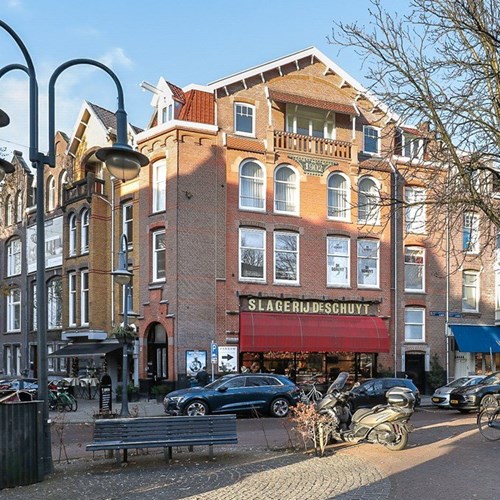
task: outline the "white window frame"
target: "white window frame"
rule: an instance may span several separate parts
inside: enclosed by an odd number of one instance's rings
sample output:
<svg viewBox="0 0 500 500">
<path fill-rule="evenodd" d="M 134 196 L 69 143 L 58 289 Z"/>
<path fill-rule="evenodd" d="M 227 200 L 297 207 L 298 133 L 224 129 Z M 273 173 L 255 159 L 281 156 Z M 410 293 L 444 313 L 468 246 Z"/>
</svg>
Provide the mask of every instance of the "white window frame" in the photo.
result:
<svg viewBox="0 0 500 500">
<path fill-rule="evenodd" d="M 275 213 L 290 215 L 299 215 L 300 199 L 300 193 L 299 189 L 300 183 L 300 176 L 298 171 L 292 166 L 284 163 L 276 168 L 274 174 L 274 197 L 273 204 Z M 286 169 L 286 170 L 290 170 L 295 177 L 294 181 L 286 180 L 278 180 L 277 177 L 279 172 Z M 287 195 L 289 191 L 292 195 L 291 200 L 286 199 L 282 200 L 278 200 L 278 185 L 281 189 L 280 190 L 284 189 Z M 285 209 L 283 210 L 278 208 L 278 203 L 283 204 L 281 203 L 289 204 L 288 208 L 294 208 L 291 210 Z"/>
<path fill-rule="evenodd" d="M 266 208 L 266 180 L 265 169 L 260 163 L 253 159 L 244 160 L 240 165 L 239 174 L 239 209 L 246 210 L 265 212 Z M 251 164 L 259 168 L 255 173 L 257 175 L 245 175 L 243 170 Z M 251 188 L 252 197 L 244 195 L 244 188 Z M 252 205 L 252 203 L 257 203 L 257 205 Z"/>
<path fill-rule="evenodd" d="M 350 238 L 337 236 L 328 236 L 326 240 L 327 248 L 327 286 L 332 287 L 337 287 L 341 288 L 350 287 L 350 282 L 351 278 L 350 273 L 350 265 L 351 249 L 350 251 L 351 242 Z M 336 280 L 336 276 L 341 276 L 343 273 L 346 279 Z"/>
<path fill-rule="evenodd" d="M 80 273 L 80 324 L 83 326 L 88 326 L 89 324 L 89 270 L 81 270 Z"/>
<path fill-rule="evenodd" d="M 7 296 L 6 305 L 6 326 L 7 332 L 17 332 L 21 331 L 21 305 L 22 301 L 21 292 L 20 288 L 16 287 L 17 288 L 12 288 Z"/>
<path fill-rule="evenodd" d="M 62 328 L 62 282 L 60 278 L 53 278 L 47 285 L 47 322 L 49 330 L 50 329 Z M 59 286 L 59 290 L 55 289 Z"/>
<path fill-rule="evenodd" d="M 255 121 L 256 110 L 255 106 L 247 103 L 239 102 L 235 102 L 233 107 L 234 111 L 234 133 L 240 135 L 252 137 L 255 137 L 255 127 L 256 119 Z M 238 116 L 251 116 L 252 125 L 251 128 L 251 133 L 243 130 L 238 130 Z"/>
<path fill-rule="evenodd" d="M 152 212 L 155 213 L 161 212 L 166 210 L 166 182 L 167 164 L 164 158 L 153 163 L 152 168 Z"/>
<path fill-rule="evenodd" d="M 287 231 L 275 231 L 274 234 L 273 260 L 274 278 L 274 283 L 285 284 L 298 284 L 300 280 L 300 243 L 299 234 Z M 289 278 L 282 277 L 278 277 L 278 270 L 277 266 L 278 260 L 278 254 L 283 255 L 286 259 L 286 256 L 290 256 L 291 260 L 295 259 L 295 269 L 292 270 Z M 285 248 L 278 248 L 278 244 L 281 238 L 295 240 L 295 249 Z"/>
<path fill-rule="evenodd" d="M 69 326 L 76 326 L 77 322 L 77 282 L 76 277 L 77 277 L 75 272 L 69 272 L 68 275 L 68 320 Z"/>
<path fill-rule="evenodd" d="M 291 104 L 287 104 L 286 109 L 286 127 L 287 131 L 295 134 L 328 139 L 336 139 L 336 115 L 334 112 L 306 106 Z M 304 127 L 299 129 L 299 121 L 307 122 L 307 131 Z M 321 134 L 314 133 L 321 128 Z M 321 124 L 321 127 L 315 127 L 315 124 Z M 302 133 L 303 130 L 308 133 Z"/>
<path fill-rule="evenodd" d="M 132 248 L 133 244 L 133 202 L 129 201 L 122 204 L 122 234 L 125 234 L 127 239 L 129 249 Z M 129 211 L 131 212 L 128 215 L 127 212 Z"/>
<path fill-rule="evenodd" d="M 479 242 L 480 238 L 479 217 L 477 213 L 473 212 L 465 212 L 463 218 L 463 252 L 470 254 L 479 254 L 480 248 Z M 466 242 L 466 236 L 468 230 L 469 234 Z"/>
<path fill-rule="evenodd" d="M 71 213 L 68 218 L 69 236 L 69 249 L 68 247 L 69 256 L 75 256 L 77 253 L 76 248 L 77 250 L 77 218 L 75 213 Z"/>
<path fill-rule="evenodd" d="M 266 282 L 266 232 L 264 229 L 248 228 L 243 227 L 239 229 L 238 250 L 238 258 L 239 280 L 243 281 L 260 282 Z M 248 276 L 243 276 L 243 264 L 242 260 L 245 252 L 259 252 L 263 255 L 261 256 L 262 264 L 262 277 Z M 252 233 L 261 235 L 262 247 L 248 245 L 243 247 L 242 243 L 244 234 L 252 234 Z"/>
<path fill-rule="evenodd" d="M 376 156 L 380 155 L 380 140 L 381 130 L 379 127 L 375 127 L 370 125 L 363 125 L 363 153 L 369 155 Z M 376 151 L 369 151 L 367 148 L 367 136 L 373 132 L 377 133 L 372 136 L 370 136 L 370 140 L 376 138 Z"/>
<path fill-rule="evenodd" d="M 47 211 L 52 211 L 55 209 L 56 205 L 56 188 L 55 179 L 52 175 L 48 180 L 47 185 Z"/>
<path fill-rule="evenodd" d="M 349 177 L 340 172 L 332 172 L 329 176 L 327 182 L 327 218 L 333 220 L 350 221 L 351 216 L 350 205 L 351 202 L 350 195 L 351 190 Z M 337 177 L 342 178 L 345 183 L 345 188 L 334 187 L 330 185 L 332 180 Z M 337 206 L 335 205 L 333 199 L 337 197 Z"/>
<path fill-rule="evenodd" d="M 358 182 L 358 224 L 377 225 L 380 223 L 380 188 L 380 184 L 376 179 L 370 176 L 362 176 Z M 366 191 L 362 191 L 361 188 L 364 183 L 370 181 L 373 185 L 373 190 Z M 362 216 L 360 208 L 361 206 L 366 207 L 364 216 Z M 361 202 L 366 199 L 365 203 Z"/>
<path fill-rule="evenodd" d="M 81 246 L 80 250 L 81 254 L 85 254 L 89 252 L 90 227 L 90 209 L 86 208 L 81 212 Z"/>
<path fill-rule="evenodd" d="M 414 246 L 406 246 L 404 256 L 404 274 L 405 292 L 425 292 L 425 259 L 426 255 L 425 248 Z M 408 278 L 410 270 L 416 268 L 417 268 L 417 274 L 420 269 L 421 277 L 421 288 L 412 288 L 408 286 Z"/>
<path fill-rule="evenodd" d="M 378 240 L 370 239 L 359 239 L 357 242 L 357 284 L 358 288 L 379 288 L 380 278 L 380 243 Z M 363 276 L 370 276 L 371 273 L 375 277 L 375 283 L 362 283 L 360 277 Z M 369 253 L 369 247 L 371 247 L 375 250 L 375 254 L 369 255 L 362 255 L 363 252 Z M 375 261 L 375 268 L 369 266 L 369 261 Z M 362 248 L 364 244 L 364 249 Z"/>
<path fill-rule="evenodd" d="M 405 206 L 405 225 L 406 233 L 419 234 L 426 234 L 426 206 L 425 208 L 426 190 L 423 188 L 410 186 L 405 188 L 405 202 L 411 206 Z"/>
<path fill-rule="evenodd" d="M 22 243 L 20 238 L 13 238 L 8 242 L 7 247 L 7 277 L 15 276 L 21 274 L 22 270 L 22 262 L 21 258 L 22 254 Z"/>
<path fill-rule="evenodd" d="M 464 270 L 462 273 L 462 312 L 479 312 L 480 294 L 480 272 L 475 270 Z M 469 307 L 466 298 L 466 290 L 473 290 L 473 294 L 475 301 L 475 307 Z M 475 279 L 475 283 L 466 283 L 466 277 L 471 277 Z"/>
<path fill-rule="evenodd" d="M 152 282 L 164 282 L 166 279 L 166 233 L 165 228 L 161 230 L 155 231 L 152 234 Z M 164 254 L 164 268 L 165 269 L 161 270 L 158 265 L 160 252 Z M 163 236 L 164 244 L 164 248 L 160 248 L 158 245 L 158 239 Z"/>
<path fill-rule="evenodd" d="M 426 335 L 425 326 L 425 308 L 419 307 L 405 307 L 405 314 L 404 318 L 405 322 L 405 342 L 412 343 L 424 343 Z M 421 314 L 421 321 L 409 321 L 408 313 L 417 313 L 417 312 Z M 410 333 L 412 328 L 414 329 L 416 327 L 420 327 L 421 335 L 417 337 Z"/>
</svg>

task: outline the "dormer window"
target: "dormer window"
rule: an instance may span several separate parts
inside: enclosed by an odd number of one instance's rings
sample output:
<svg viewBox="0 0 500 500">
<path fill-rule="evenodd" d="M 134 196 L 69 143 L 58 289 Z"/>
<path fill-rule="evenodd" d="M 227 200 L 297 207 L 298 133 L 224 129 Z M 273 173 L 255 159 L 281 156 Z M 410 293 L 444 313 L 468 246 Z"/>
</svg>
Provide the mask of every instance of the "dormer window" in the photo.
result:
<svg viewBox="0 0 500 500">
<path fill-rule="evenodd" d="M 255 136 L 255 107 L 251 105 L 242 103 L 235 103 L 234 108 L 234 129 L 235 133 L 243 135 L 251 136 Z"/>
</svg>

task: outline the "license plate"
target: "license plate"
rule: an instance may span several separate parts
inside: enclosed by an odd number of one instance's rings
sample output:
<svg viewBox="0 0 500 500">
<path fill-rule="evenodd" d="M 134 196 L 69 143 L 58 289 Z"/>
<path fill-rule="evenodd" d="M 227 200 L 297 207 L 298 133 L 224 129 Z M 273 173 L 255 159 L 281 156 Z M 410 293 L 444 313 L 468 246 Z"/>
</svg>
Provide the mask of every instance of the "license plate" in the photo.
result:
<svg viewBox="0 0 500 500">
<path fill-rule="evenodd" d="M 451 402 L 449 403 L 454 404 L 458 404 L 458 400 L 454 399 L 453 399 L 449 401 Z"/>
<path fill-rule="evenodd" d="M 438 401 L 439 403 L 440 399 L 436 397 L 432 398 L 432 401 L 437 403 Z"/>
</svg>

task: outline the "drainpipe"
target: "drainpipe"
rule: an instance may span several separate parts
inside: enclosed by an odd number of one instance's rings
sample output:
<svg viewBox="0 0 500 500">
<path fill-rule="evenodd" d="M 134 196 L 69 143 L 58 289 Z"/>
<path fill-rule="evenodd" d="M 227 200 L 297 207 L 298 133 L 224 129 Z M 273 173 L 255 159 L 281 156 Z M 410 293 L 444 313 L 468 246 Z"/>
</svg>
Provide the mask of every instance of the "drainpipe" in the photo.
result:
<svg viewBox="0 0 500 500">
<path fill-rule="evenodd" d="M 393 278 L 394 282 L 393 289 L 393 318 L 394 340 L 394 377 L 397 377 L 398 355 L 398 323 L 399 319 L 398 308 L 399 291 L 398 282 L 398 274 L 399 269 L 398 262 L 398 240 L 399 208 L 399 203 L 397 202 L 398 186 L 398 172 L 392 161 L 388 161 L 391 169 L 392 185 L 392 199 L 394 200 L 392 221 L 393 237 L 392 255 L 394 266 L 394 271 Z"/>
<path fill-rule="evenodd" d="M 450 230 L 449 205 L 447 208 L 446 237 L 446 284 L 445 307 L 445 323 L 444 327 L 446 356 L 446 370 L 447 382 L 449 382 L 453 379 L 450 375 L 450 340 L 448 331 L 449 329 L 449 310 L 450 288 L 450 258 L 449 254 L 450 250 Z"/>
</svg>

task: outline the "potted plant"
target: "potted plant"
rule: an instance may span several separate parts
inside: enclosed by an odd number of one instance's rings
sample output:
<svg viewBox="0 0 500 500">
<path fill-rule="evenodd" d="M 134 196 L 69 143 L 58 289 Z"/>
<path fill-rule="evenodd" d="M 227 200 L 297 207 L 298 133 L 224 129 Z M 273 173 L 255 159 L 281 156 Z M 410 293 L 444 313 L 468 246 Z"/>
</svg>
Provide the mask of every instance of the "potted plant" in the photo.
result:
<svg viewBox="0 0 500 500">
<path fill-rule="evenodd" d="M 136 336 L 134 328 L 130 324 L 126 327 L 122 326 L 123 325 L 119 325 L 114 328 L 112 332 L 119 342 L 124 343 L 130 343 L 134 340 Z"/>
<path fill-rule="evenodd" d="M 135 402 L 139 401 L 139 388 L 135 386 L 131 381 L 127 386 L 127 394 L 128 398 L 127 398 L 129 402 Z M 123 387 L 121 383 L 116 386 L 116 402 L 121 402 L 122 398 Z"/>
</svg>

